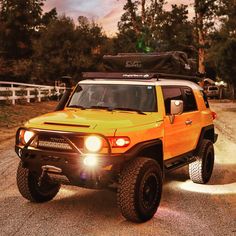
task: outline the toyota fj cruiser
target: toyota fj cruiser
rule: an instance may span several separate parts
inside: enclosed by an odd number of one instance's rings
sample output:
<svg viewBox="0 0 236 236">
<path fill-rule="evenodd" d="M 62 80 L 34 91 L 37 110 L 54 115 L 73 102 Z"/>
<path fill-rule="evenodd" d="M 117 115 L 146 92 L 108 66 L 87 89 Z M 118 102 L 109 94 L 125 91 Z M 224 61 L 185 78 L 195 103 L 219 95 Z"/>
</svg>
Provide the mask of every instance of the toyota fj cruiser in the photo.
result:
<svg viewBox="0 0 236 236">
<path fill-rule="evenodd" d="M 32 119 L 17 131 L 15 151 L 21 159 L 17 172 L 17 185 L 22 196 L 33 202 L 44 202 L 53 199 L 59 191 L 61 184 L 68 184 L 81 187 L 98 189 L 105 188 L 117 190 L 117 200 L 122 214 L 126 219 L 136 222 L 143 222 L 151 219 L 157 210 L 161 199 L 163 179 L 166 173 L 189 164 L 189 174 L 192 181 L 199 184 L 204 184 L 208 182 L 212 173 L 214 162 L 214 150 L 213 145 L 217 138 L 214 129 L 213 120 L 215 115 L 210 109 L 205 95 L 202 88 L 195 83 L 187 80 L 194 80 L 196 77 L 159 73 L 109 73 L 94 73 L 84 73 L 83 78 L 73 90 L 68 99 L 64 98 L 57 111 Z M 129 59 L 128 66 L 132 64 Z M 136 70 L 138 65 L 134 63 Z"/>
</svg>

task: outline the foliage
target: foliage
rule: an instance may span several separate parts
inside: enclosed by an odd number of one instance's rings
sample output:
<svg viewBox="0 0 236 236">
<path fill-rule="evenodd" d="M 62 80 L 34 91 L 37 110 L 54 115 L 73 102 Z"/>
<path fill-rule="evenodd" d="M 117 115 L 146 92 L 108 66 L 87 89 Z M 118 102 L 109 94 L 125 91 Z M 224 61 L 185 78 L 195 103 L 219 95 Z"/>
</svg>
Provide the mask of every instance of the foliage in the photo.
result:
<svg viewBox="0 0 236 236">
<path fill-rule="evenodd" d="M 235 58 L 236 52 L 236 39 L 229 39 L 221 49 L 219 53 L 219 55 L 217 63 L 217 67 L 219 75 L 226 81 L 233 84 L 236 88 L 236 76 L 235 78 L 236 72 L 236 62 Z"/>
<path fill-rule="evenodd" d="M 193 27 L 192 23 L 188 19 L 188 11 L 186 5 L 172 5 L 171 11 L 164 10 L 165 2 L 164 0 L 151 0 L 149 4 L 145 1 L 128 1 L 128 0 L 124 7 L 125 12 L 118 23 L 119 32 L 116 39 L 116 51 L 129 52 L 139 51 L 144 52 L 170 50 L 182 50 L 189 49 L 193 41 L 193 35 L 192 31 Z M 141 13 L 139 10 L 140 6 L 142 9 Z"/>
<path fill-rule="evenodd" d="M 40 33 L 40 37 L 34 41 L 34 48 L 35 54 L 33 58 L 35 67 L 33 78 L 41 78 L 42 82 L 49 81 L 53 81 L 64 75 L 69 75 L 76 79 L 78 79 L 82 71 L 93 70 L 98 70 L 101 59 L 100 52 L 105 44 L 106 38 L 102 32 L 102 28 L 95 23 L 90 21 L 85 17 L 79 17 L 77 26 L 75 26 L 73 20 L 66 16 L 62 16 L 57 19 L 50 22 L 46 28 L 43 28 Z"/>
<path fill-rule="evenodd" d="M 183 50 L 183 51 L 188 49 L 192 46 L 193 48 L 193 40 L 194 42 L 193 33 L 193 24 L 188 19 L 188 13 L 187 6 L 182 4 L 178 6 L 176 5 L 172 5 L 172 10 L 168 12 L 165 13 L 165 20 L 162 25 L 161 36 L 162 44 L 165 45 L 164 51 L 165 50 Z"/>
<path fill-rule="evenodd" d="M 3 26 L 4 30 L 1 30 L 0 34 L 2 51 L 6 51 L 8 58 L 18 59 L 19 58 L 27 58 L 32 54 L 31 39 L 40 24 L 42 14 L 42 10 L 43 0 L 37 0 L 33 1 L 29 0 L 0 0 L 1 7 L 0 16 L 0 22 Z"/>
<path fill-rule="evenodd" d="M 222 65 L 222 57 L 221 59 L 222 53 L 225 49 L 230 41 L 236 39 L 236 2 L 233 0 L 222 0 L 217 12 L 218 18 L 221 23 L 219 27 L 214 32 L 209 35 L 210 37 L 209 44 L 209 49 L 207 50 L 207 54 L 206 63 L 208 64 L 221 74 L 221 76 L 225 77 L 223 72 L 222 74 L 222 69 L 218 69 L 219 62 L 220 60 Z M 232 53 L 229 50 L 228 54 Z M 227 77 L 223 79 L 227 80 Z M 231 50 L 230 46 L 228 49 Z"/>
</svg>

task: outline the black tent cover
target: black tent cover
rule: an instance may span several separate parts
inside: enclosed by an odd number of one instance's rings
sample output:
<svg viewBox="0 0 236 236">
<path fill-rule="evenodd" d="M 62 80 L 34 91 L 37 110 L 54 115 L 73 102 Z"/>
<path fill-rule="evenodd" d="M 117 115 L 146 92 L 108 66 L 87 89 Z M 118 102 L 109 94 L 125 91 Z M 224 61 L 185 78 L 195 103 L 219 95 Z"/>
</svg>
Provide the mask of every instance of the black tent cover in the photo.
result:
<svg viewBox="0 0 236 236">
<path fill-rule="evenodd" d="M 192 76 L 196 76 L 197 72 L 197 68 L 196 63 L 194 60 L 188 58 L 186 53 L 179 51 L 173 51 L 169 52 L 165 52 L 147 53 L 148 54 L 142 53 L 120 53 L 117 55 L 105 55 L 103 58 L 106 71 L 113 72 L 131 72 L 152 73 L 160 73 L 175 74 Z"/>
</svg>

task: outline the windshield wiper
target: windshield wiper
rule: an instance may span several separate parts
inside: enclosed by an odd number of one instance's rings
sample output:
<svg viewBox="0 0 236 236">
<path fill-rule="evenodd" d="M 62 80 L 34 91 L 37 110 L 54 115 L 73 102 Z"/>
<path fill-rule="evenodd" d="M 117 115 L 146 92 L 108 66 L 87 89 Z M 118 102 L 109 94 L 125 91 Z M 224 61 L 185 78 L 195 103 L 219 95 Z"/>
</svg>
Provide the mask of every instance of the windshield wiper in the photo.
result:
<svg viewBox="0 0 236 236">
<path fill-rule="evenodd" d="M 88 109 L 104 109 L 110 111 L 110 108 L 107 106 L 90 106 L 92 107 L 88 107 Z"/>
<path fill-rule="evenodd" d="M 88 109 L 80 105 L 70 105 L 66 107 L 71 108 L 79 108 L 83 110 Z"/>
<path fill-rule="evenodd" d="M 129 111 L 137 112 L 138 114 L 147 115 L 145 113 L 140 110 L 131 108 L 116 107 L 114 108 L 112 108 L 111 111 L 114 110 Z"/>
</svg>

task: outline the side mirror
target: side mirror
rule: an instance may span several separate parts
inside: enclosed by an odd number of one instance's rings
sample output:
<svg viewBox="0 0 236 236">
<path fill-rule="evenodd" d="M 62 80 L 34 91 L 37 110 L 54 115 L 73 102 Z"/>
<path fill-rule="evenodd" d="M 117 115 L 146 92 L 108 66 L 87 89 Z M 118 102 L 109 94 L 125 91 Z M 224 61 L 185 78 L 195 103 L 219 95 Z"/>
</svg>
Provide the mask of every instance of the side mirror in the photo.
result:
<svg viewBox="0 0 236 236">
<path fill-rule="evenodd" d="M 183 101 L 181 100 L 171 100 L 170 114 L 169 119 L 170 117 L 170 123 L 173 124 L 174 122 L 175 115 L 179 115 L 183 113 Z"/>
<path fill-rule="evenodd" d="M 170 111 L 171 115 L 179 115 L 183 113 L 183 101 L 181 100 L 171 100 L 171 107 Z"/>
</svg>

